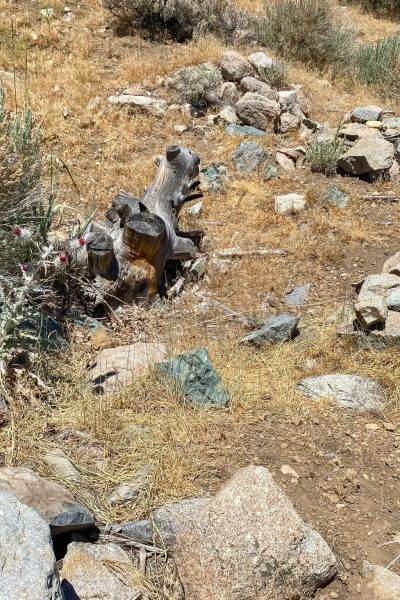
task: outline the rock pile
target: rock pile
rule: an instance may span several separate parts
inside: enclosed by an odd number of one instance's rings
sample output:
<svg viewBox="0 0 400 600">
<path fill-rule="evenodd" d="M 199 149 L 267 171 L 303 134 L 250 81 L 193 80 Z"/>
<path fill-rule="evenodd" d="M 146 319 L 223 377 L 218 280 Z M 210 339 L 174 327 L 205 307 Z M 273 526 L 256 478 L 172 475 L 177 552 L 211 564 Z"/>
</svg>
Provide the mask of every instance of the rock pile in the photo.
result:
<svg viewBox="0 0 400 600">
<path fill-rule="evenodd" d="M 339 327 L 338 334 L 340 338 L 353 341 L 359 346 L 365 346 L 380 350 L 390 347 L 400 347 L 400 342 L 400 252 L 386 260 L 381 274 L 368 275 L 358 286 L 358 297 L 352 308 L 348 313 L 344 321 Z"/>
</svg>

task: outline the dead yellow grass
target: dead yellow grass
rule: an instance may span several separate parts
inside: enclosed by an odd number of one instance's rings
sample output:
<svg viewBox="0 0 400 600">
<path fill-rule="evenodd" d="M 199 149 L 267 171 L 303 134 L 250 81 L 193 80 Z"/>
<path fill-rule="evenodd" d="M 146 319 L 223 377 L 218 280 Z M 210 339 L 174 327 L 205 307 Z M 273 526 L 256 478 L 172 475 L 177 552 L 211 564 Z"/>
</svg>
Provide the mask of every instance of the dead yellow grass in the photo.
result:
<svg viewBox="0 0 400 600">
<path fill-rule="evenodd" d="M 170 44 L 155 45 L 137 38 L 119 38 L 101 29 L 108 19 L 97 0 L 74 6 L 75 19 L 68 24 L 59 19 L 46 23 L 38 17 L 37 4 L 0 1 L 1 25 L 5 39 L 10 40 L 10 16 L 14 16 L 15 44 L 5 43 L 0 53 L 0 68 L 11 72 L 15 63 L 19 80 L 19 103 L 23 98 L 25 49 L 28 44 L 28 78 L 34 112 L 43 123 L 45 149 L 66 161 L 80 192 L 76 192 L 65 170 L 58 172 L 59 200 L 75 208 L 67 215 L 102 213 L 109 207 L 113 193 L 121 189 L 140 194 L 155 174 L 154 157 L 175 141 L 194 147 L 206 165 L 217 159 L 227 164 L 230 173 L 225 193 L 205 196 L 201 225 L 207 233 L 206 247 L 209 254 L 226 247 L 279 247 L 287 250 L 288 256 L 233 261 L 224 274 L 212 263 L 201 285 L 202 292 L 241 312 L 263 319 L 275 312 L 261 307 L 268 294 L 278 297 L 278 309 L 285 310 L 282 298 L 288 285 L 309 282 L 313 284 L 310 302 L 301 313 L 307 334 L 304 341 L 260 351 L 243 347 L 237 342 L 245 332 L 217 312 L 199 313 L 198 300 L 190 294 L 161 314 L 156 325 L 146 333 L 149 340 L 166 340 L 173 354 L 207 345 L 233 400 L 229 410 L 213 412 L 187 406 L 179 395 L 168 392 L 150 375 L 115 397 L 93 397 L 85 383 L 88 352 L 73 347 L 64 364 L 56 362 L 42 372 L 54 391 L 46 398 L 21 379 L 13 403 L 13 423 L 0 431 L 0 441 L 6 466 L 29 464 L 46 476 L 51 476 L 42 456 L 48 448 L 62 446 L 86 477 L 84 489 L 73 490 L 103 521 L 133 519 L 147 513 L 148 509 L 169 500 L 206 493 L 199 481 L 214 482 L 214 457 L 219 454 L 233 470 L 239 460 L 233 440 L 269 411 L 308 417 L 316 411 L 328 411 L 332 408 L 308 403 L 298 396 L 294 384 L 305 375 L 342 371 L 368 375 L 380 381 L 388 391 L 389 403 L 388 415 L 398 419 L 398 354 L 343 351 L 338 345 L 334 328 L 327 317 L 352 292 L 349 279 L 329 280 L 332 271 L 342 273 L 344 259 L 370 247 L 391 244 L 397 235 L 398 207 L 391 207 L 391 224 L 382 230 L 376 219 L 387 219 L 388 207 L 379 216 L 360 202 L 359 195 L 369 189 L 369 185 L 344 178 L 333 181 L 351 196 L 352 210 L 348 214 L 318 208 L 318 198 L 333 182 L 321 176 L 311 176 L 306 169 L 265 183 L 258 175 L 240 178 L 234 171 L 229 155 L 241 140 L 225 137 L 221 127 L 209 127 L 200 119 L 187 135 L 179 139 L 173 129 L 178 120 L 192 126 L 191 119 L 172 114 L 163 120 L 110 107 L 107 97 L 130 84 L 140 83 L 151 86 L 176 68 L 209 60 L 218 61 L 225 47 L 213 37 L 181 46 Z M 291 81 L 302 84 L 311 102 L 311 118 L 337 126 L 346 111 L 358 104 L 380 103 L 378 99 L 366 88 L 348 89 L 342 82 L 330 83 L 298 65 L 290 70 Z M 111 510 L 104 501 L 108 492 L 147 462 L 153 465 L 152 485 L 136 506 Z M 276 217 L 273 210 L 274 195 L 287 192 L 304 192 L 311 208 L 299 216 Z M 358 18 L 368 40 L 376 33 L 377 20 L 349 10 L 352 19 Z M 295 137 L 283 140 L 269 134 L 261 143 L 271 154 L 282 144 L 297 145 L 301 141 Z M 87 441 L 61 441 L 56 435 L 67 428 L 83 431 L 93 437 Z M 263 3 L 244 0 L 237 4 L 250 10 L 261 10 Z M 133 331 L 121 332 L 121 344 L 135 338 Z M 304 369 L 306 359 L 317 360 L 311 370 Z M 393 189 L 391 183 L 380 183 L 382 191 Z M 390 30 L 391 24 L 381 20 L 380 27 Z M 8 85 L 12 104 L 12 80 Z M 59 11 L 64 3 L 53 3 Z"/>
</svg>

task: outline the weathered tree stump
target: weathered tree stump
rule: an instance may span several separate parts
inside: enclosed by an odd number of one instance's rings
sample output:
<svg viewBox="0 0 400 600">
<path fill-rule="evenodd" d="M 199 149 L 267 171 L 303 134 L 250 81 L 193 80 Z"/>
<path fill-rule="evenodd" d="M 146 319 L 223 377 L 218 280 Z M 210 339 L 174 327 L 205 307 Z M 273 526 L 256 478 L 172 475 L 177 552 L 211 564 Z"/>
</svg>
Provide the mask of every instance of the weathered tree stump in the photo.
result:
<svg viewBox="0 0 400 600">
<path fill-rule="evenodd" d="M 157 293 L 158 287 L 168 260 L 186 260 L 196 258 L 196 247 L 189 234 L 178 234 L 178 220 L 180 209 L 187 202 L 203 196 L 197 190 L 199 183 L 196 179 L 199 173 L 200 158 L 189 149 L 171 145 L 166 151 L 166 155 L 158 161 L 158 170 L 155 178 L 146 190 L 144 198 L 137 198 L 126 192 L 121 192 L 114 198 L 111 209 L 106 213 L 106 226 L 93 225 L 91 233 L 87 241 L 88 265 L 88 276 L 95 280 L 95 286 L 99 294 L 103 294 L 111 305 L 114 300 L 129 302 L 139 298 L 149 298 Z"/>
</svg>

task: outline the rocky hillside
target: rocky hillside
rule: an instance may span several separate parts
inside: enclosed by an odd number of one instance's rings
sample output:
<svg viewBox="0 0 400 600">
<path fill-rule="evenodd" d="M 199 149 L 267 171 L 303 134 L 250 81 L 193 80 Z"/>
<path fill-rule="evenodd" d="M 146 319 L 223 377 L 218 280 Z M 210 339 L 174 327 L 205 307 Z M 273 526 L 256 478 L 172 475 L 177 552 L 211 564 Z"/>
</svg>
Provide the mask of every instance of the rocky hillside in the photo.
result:
<svg viewBox="0 0 400 600">
<path fill-rule="evenodd" d="M 0 599 L 28 599 L 231 600 L 399 598 L 400 349 L 400 94 L 397 80 L 398 22 L 393 6 L 371 11 L 368 3 L 319 0 L 202 3 L 135 0 L 48 2 L 0 0 L 2 40 L 0 52 L 0 427 L 0 529 Z"/>
</svg>

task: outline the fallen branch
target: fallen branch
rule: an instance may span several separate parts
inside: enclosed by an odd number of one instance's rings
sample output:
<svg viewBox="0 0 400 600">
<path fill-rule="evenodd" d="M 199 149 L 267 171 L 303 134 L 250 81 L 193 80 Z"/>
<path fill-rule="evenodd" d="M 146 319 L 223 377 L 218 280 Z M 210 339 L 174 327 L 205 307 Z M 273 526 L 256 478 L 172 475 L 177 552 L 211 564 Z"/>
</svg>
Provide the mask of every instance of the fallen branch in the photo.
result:
<svg viewBox="0 0 400 600">
<path fill-rule="evenodd" d="M 225 315 L 236 320 L 240 323 L 246 327 L 252 328 L 261 326 L 263 324 L 255 318 L 245 316 L 239 313 L 234 311 L 216 300 L 210 299 L 200 294 L 201 297 L 204 304 L 209 307 L 218 309 Z"/>
<path fill-rule="evenodd" d="M 238 258 L 242 257 L 263 256 L 275 255 L 282 256 L 287 256 L 287 251 L 281 249 L 275 248 L 260 248 L 248 250 L 242 250 L 238 248 L 229 248 L 227 249 L 219 250 L 215 252 L 214 256 L 221 258 Z"/>
<path fill-rule="evenodd" d="M 370 195 L 365 195 L 361 196 L 361 199 L 363 200 L 376 201 L 374 200 L 383 201 L 394 202 L 398 202 L 399 198 L 397 196 L 391 195 L 377 195 L 372 194 Z"/>
</svg>

